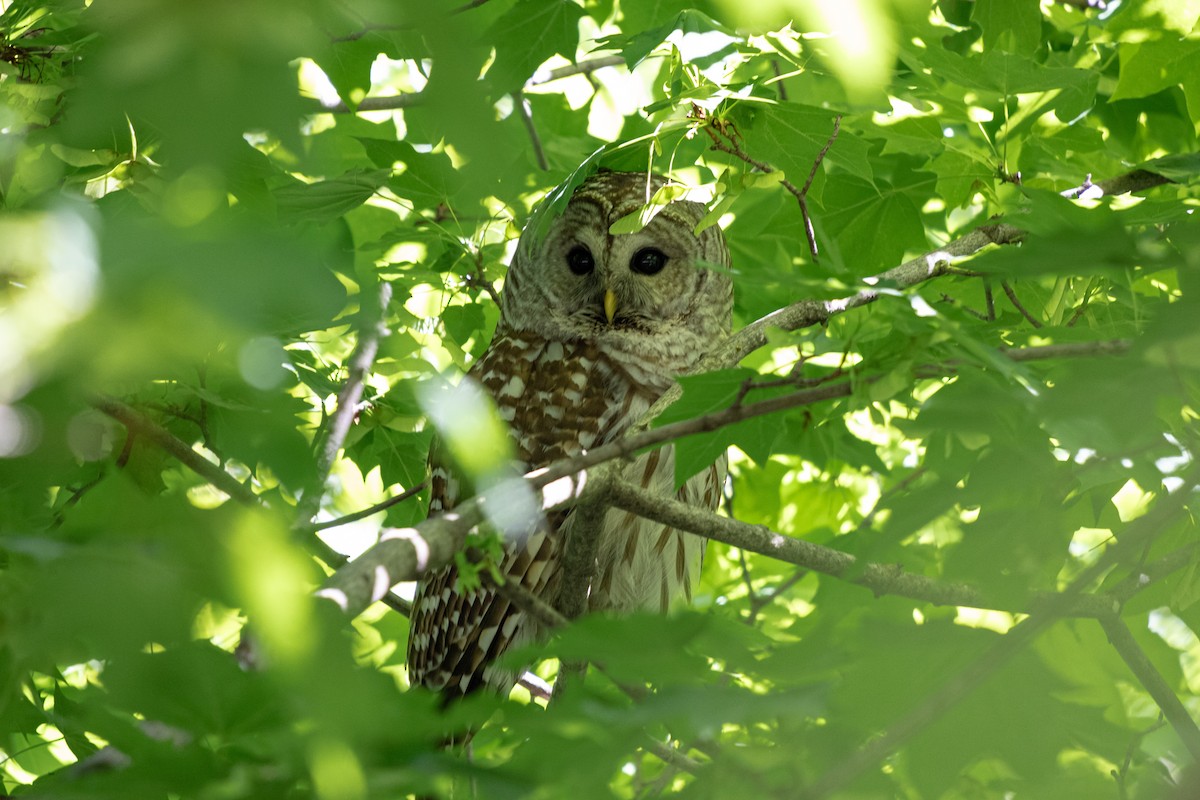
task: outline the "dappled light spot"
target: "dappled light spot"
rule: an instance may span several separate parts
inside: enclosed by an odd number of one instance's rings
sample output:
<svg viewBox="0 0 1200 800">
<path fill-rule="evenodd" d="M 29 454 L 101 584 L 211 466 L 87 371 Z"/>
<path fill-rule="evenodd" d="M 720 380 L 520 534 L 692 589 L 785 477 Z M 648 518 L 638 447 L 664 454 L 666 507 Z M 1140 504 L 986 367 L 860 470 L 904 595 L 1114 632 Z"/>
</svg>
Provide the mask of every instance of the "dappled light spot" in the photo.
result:
<svg viewBox="0 0 1200 800">
<path fill-rule="evenodd" d="M 281 385 L 289 373 L 284 366 L 287 362 L 287 355 L 280 341 L 273 337 L 256 337 L 243 344 L 238 352 L 238 366 L 241 375 L 246 382 L 257 389 L 266 391 Z"/>
<path fill-rule="evenodd" d="M 329 600 L 333 602 L 345 613 L 349 611 L 349 601 L 344 591 L 338 589 L 326 587 L 315 592 L 315 596 Z"/>
<path fill-rule="evenodd" d="M 74 455 L 84 461 L 96 461 L 108 455 L 114 447 L 111 437 L 112 429 L 105 417 L 98 412 L 88 410 L 72 416 L 67 428 L 67 443 Z"/>
<path fill-rule="evenodd" d="M 18 405 L 0 405 L 0 457 L 7 458 L 17 457 L 28 454 L 36 447 L 41 438 L 41 423 L 37 414 L 31 410 Z"/>
<path fill-rule="evenodd" d="M 422 572 L 427 569 L 429 562 L 430 550 L 428 542 L 417 528 L 395 528 L 384 531 L 380 538 L 381 542 L 395 539 L 406 541 L 414 548 L 415 565 L 418 572 Z M 376 600 L 383 594 L 373 595 Z"/>
</svg>

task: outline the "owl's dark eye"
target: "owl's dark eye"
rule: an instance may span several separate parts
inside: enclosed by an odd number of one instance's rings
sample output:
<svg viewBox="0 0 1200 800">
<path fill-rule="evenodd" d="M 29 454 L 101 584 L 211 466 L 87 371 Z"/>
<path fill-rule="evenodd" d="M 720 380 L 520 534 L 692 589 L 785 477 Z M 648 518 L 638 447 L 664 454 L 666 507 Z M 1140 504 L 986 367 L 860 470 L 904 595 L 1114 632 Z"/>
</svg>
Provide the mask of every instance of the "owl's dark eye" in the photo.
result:
<svg viewBox="0 0 1200 800">
<path fill-rule="evenodd" d="M 594 259 L 589 249 L 582 245 L 576 245 L 568 251 L 566 258 L 567 264 L 571 272 L 580 276 L 585 275 L 593 271 L 594 267 Z"/>
<path fill-rule="evenodd" d="M 630 268 L 633 272 L 645 275 L 654 275 L 662 270 L 668 259 L 667 255 L 655 248 L 643 248 L 636 252 L 631 259 Z"/>
</svg>

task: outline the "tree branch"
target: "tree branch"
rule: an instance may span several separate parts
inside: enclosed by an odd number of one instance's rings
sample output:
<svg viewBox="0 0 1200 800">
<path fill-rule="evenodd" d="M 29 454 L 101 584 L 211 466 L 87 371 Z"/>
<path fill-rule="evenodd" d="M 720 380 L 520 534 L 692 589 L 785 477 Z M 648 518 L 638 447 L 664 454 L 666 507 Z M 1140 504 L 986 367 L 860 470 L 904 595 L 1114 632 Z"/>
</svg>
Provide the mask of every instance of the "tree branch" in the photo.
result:
<svg viewBox="0 0 1200 800">
<path fill-rule="evenodd" d="M 416 92 L 389 96 L 365 97 L 353 108 L 340 99 L 336 103 L 327 104 L 316 98 L 311 98 L 309 113 L 358 113 L 372 111 L 397 110 L 422 104 L 425 100 L 423 92 Z"/>
<path fill-rule="evenodd" d="M 297 505 L 296 517 L 300 526 L 309 524 L 318 511 L 328 477 L 339 452 L 342 448 L 354 418 L 358 412 L 365 379 L 374 362 L 380 339 L 388 333 L 382 321 L 391 297 L 391 285 L 381 280 L 374 294 L 360 293 L 360 302 L 358 342 L 348 362 L 349 370 L 346 380 L 338 395 L 336 409 L 323 438 L 318 441 L 319 451 L 316 474 Z"/>
<path fill-rule="evenodd" d="M 1027 613 L 1030 607 L 994 601 L 974 587 L 960 583 L 943 581 L 908 572 L 898 565 L 865 562 L 848 553 L 728 518 L 717 516 L 669 497 L 660 496 L 624 482 L 614 482 L 609 489 L 609 501 L 614 505 L 639 516 L 731 546 L 845 580 L 870 590 L 875 596 L 894 595 L 942 606 L 957 606 Z M 1107 598 L 1086 596 L 1070 609 L 1070 615 L 1091 617 L 1112 611 L 1115 602 Z M 1054 595 L 1038 594 L 1034 606 Z"/>
<path fill-rule="evenodd" d="M 483 520 L 481 502 L 470 502 L 460 505 L 456 512 L 429 518 L 416 527 L 385 530 L 376 544 L 329 576 L 316 595 L 331 600 L 350 618 L 358 616 L 371 604 L 385 597 L 397 583 L 416 579 L 428 571 L 448 563 L 463 546 L 468 531 Z"/>
<path fill-rule="evenodd" d="M 1135 169 L 1128 173 L 1101 181 L 1095 184 L 1107 195 L 1117 195 L 1142 191 L 1175 182 L 1160 174 L 1145 169 Z"/>
<path fill-rule="evenodd" d="M 243 505 L 258 505 L 259 498 L 247 485 L 243 484 L 216 464 L 210 462 L 184 442 L 134 408 L 114 398 L 100 397 L 91 401 L 92 406 L 121 423 L 131 432 L 152 442 L 215 487 Z"/>
<path fill-rule="evenodd" d="M 541 85 L 565 78 L 582 74 L 586 75 L 603 68 L 625 65 L 625 58 L 620 55 L 610 55 L 582 61 L 565 66 L 552 69 L 543 75 L 536 74 L 525 84 L 526 88 Z"/>
<path fill-rule="evenodd" d="M 430 483 L 426 480 L 392 497 L 364 509 L 337 518 L 312 525 L 313 530 L 325 530 L 354 522 L 371 516 L 394 506 L 415 496 L 428 487 Z"/>
<path fill-rule="evenodd" d="M 1035 329 L 1043 327 L 1042 323 L 1033 316 L 1022 304 L 1010 284 L 1005 280 L 1001 280 L 1001 286 L 1003 291 L 1011 303 L 1016 309 Z"/>
<path fill-rule="evenodd" d="M 1080 594 L 1128 554 L 1137 552 L 1169 525 L 1176 515 L 1182 512 L 1200 474 L 1200 465 L 1192 465 L 1181 478 L 1181 485 L 1162 500 L 1148 513 L 1126 525 L 1126 529 L 1098 559 L 1080 572 L 1065 589 L 1048 597 L 1036 611 L 1001 636 L 978 657 L 897 721 L 883 733 L 837 763 L 799 795 L 806 800 L 816 800 L 827 797 L 876 766 L 959 702 L 1051 624 L 1062 618 L 1079 599 Z"/>
<path fill-rule="evenodd" d="M 750 418 L 849 395 L 876 377 L 855 376 L 854 380 L 826 384 L 748 404 L 738 405 L 710 414 L 634 434 L 525 475 L 531 487 L 542 492 L 544 511 L 585 503 L 593 494 L 610 490 L 589 469 L 608 461 L 630 457 L 644 449 L 663 445 L 687 435 L 711 431 Z M 326 586 L 346 613 L 357 615 L 380 595 L 376 582 L 390 580 L 388 588 L 396 583 L 419 578 L 424 571 L 446 563 L 465 538 L 467 531 L 482 519 L 481 506 L 489 501 L 487 493 L 459 504 L 455 514 L 431 518 L 413 528 L 395 529 L 328 580 Z M 1031 360 L 1041 350 L 1045 357 L 1122 353 L 1124 342 L 1058 344 L 1006 353 L 1017 360 Z M 713 520 L 734 521 L 701 512 Z M 842 569 L 850 569 L 852 565 L 843 562 Z M 885 574 L 892 568 L 879 567 Z M 956 604 L 971 605 L 970 600 Z"/>
<path fill-rule="evenodd" d="M 309 98 L 310 104 L 309 113 L 333 113 L 337 114 L 395 110 L 407 108 L 425 103 L 424 92 L 413 92 L 398 95 L 365 97 L 353 108 L 340 99 L 336 103 L 326 104 L 315 98 Z M 525 84 L 526 88 L 542 85 L 568 77 L 581 74 L 586 75 L 603 68 L 621 65 L 625 63 L 622 55 L 600 57 L 553 69 L 542 75 L 536 75 Z"/>
<path fill-rule="evenodd" d="M 1114 613 L 1099 616 L 1099 622 L 1107 634 L 1108 640 L 1153 699 L 1185 745 L 1195 762 L 1200 764 L 1200 729 L 1180 700 L 1138 644 L 1122 619 Z"/>
<path fill-rule="evenodd" d="M 513 103 L 518 115 L 521 119 L 532 144 L 535 160 L 540 170 L 548 171 L 549 167 L 542 144 L 532 117 L 531 111 L 523 92 L 518 90 L 513 95 Z"/>
<path fill-rule="evenodd" d="M 804 186 L 800 189 L 784 177 L 779 183 L 797 199 L 801 212 L 811 259 L 814 264 L 819 262 L 817 245 L 813 226 L 806 202 L 806 196 L 819 167 L 840 131 L 841 115 L 835 117 L 833 130 L 827 141 L 816 157 Z M 754 158 L 743 150 L 737 143 L 734 137 L 727 130 L 728 125 L 712 123 L 703 128 L 713 142 L 712 149 L 730 154 L 764 173 L 770 173 L 776 171 L 770 164 Z"/>
<path fill-rule="evenodd" d="M 1087 195 L 1093 196 L 1089 190 L 1095 189 L 1099 192 L 1094 196 L 1117 195 L 1142 191 L 1175 182 L 1165 176 L 1155 172 L 1139 168 L 1115 177 L 1093 183 L 1089 173 L 1081 185 L 1061 192 L 1063 196 L 1074 199 Z"/>
<path fill-rule="evenodd" d="M 863 289 L 847 297 L 828 301 L 803 300 L 767 315 L 744 327 L 702 360 L 696 371 L 700 372 L 734 366 L 743 358 L 767 343 L 766 330 L 772 327 L 790 331 L 826 322 L 835 315 L 873 302 L 879 298 L 879 289 Z M 1010 244 L 1023 241 L 1025 232 L 1007 223 L 983 226 L 935 251 L 928 252 L 890 270 L 865 280 L 871 287 L 889 283 L 899 289 L 907 289 L 931 279 L 954 272 L 951 261 L 972 254 L 991 244 Z"/>
</svg>

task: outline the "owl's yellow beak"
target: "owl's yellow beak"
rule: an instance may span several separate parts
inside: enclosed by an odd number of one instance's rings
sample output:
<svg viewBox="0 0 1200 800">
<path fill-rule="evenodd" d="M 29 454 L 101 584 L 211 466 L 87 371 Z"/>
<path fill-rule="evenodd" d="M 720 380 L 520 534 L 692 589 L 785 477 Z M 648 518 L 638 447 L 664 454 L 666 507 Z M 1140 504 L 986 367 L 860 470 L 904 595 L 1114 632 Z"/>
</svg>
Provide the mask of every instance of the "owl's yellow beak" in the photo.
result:
<svg viewBox="0 0 1200 800">
<path fill-rule="evenodd" d="M 610 289 L 606 289 L 603 303 L 606 317 L 609 324 L 612 324 L 617 307 L 617 298 L 614 292 Z"/>
</svg>

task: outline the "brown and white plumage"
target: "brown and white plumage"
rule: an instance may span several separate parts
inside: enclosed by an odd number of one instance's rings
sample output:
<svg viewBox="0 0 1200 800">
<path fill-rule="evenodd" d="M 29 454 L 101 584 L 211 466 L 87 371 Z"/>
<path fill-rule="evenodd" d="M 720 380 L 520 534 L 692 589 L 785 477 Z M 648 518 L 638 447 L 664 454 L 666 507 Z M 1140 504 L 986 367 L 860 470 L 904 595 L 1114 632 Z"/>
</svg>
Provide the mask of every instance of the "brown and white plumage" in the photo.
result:
<svg viewBox="0 0 1200 800">
<path fill-rule="evenodd" d="M 600 172 L 578 187 L 563 213 L 540 240 L 531 225 L 523 234 L 503 291 L 500 320 L 492 344 L 469 373 L 493 399 L 510 429 L 525 469 L 537 468 L 624 436 L 679 374 L 687 372 L 729 332 L 733 287 L 726 273 L 705 266 L 728 267 L 728 250 L 717 226 L 693 233 L 706 208 L 694 202 L 671 202 L 638 233 L 610 235 L 610 224 L 643 206 L 665 179 L 640 173 Z M 488 587 L 464 593 L 456 587 L 457 572 L 452 564 L 424 579 L 416 594 L 408 651 L 410 680 L 455 697 L 487 684 L 507 691 L 516 677 L 491 666 L 506 649 L 538 635 L 536 623 Z M 595 580 L 588 595 L 591 609 L 666 611 L 675 596 L 691 597 L 704 549 L 704 540 L 611 508 L 602 522 Z M 557 514 L 525 541 L 510 543 L 500 570 L 551 604 L 559 588 L 559 557 L 576 518 L 573 512 Z M 674 492 L 672 449 L 667 447 L 639 457 L 624 470 L 626 479 L 651 491 L 710 509 L 717 505 L 724 476 L 724 461 L 702 471 Z M 430 514 L 450 510 L 459 499 L 456 480 L 435 462 Z"/>
</svg>

